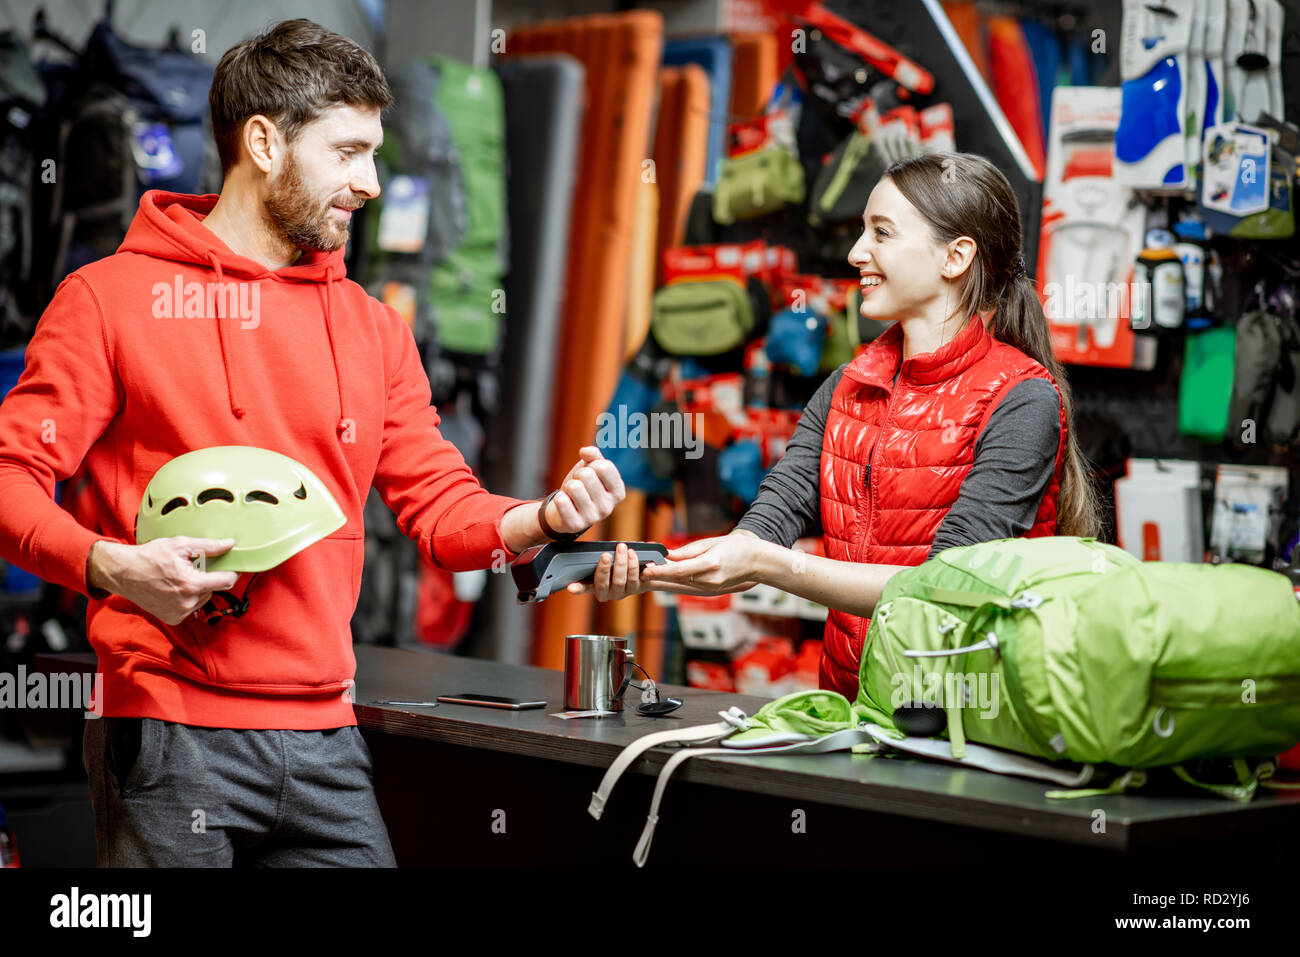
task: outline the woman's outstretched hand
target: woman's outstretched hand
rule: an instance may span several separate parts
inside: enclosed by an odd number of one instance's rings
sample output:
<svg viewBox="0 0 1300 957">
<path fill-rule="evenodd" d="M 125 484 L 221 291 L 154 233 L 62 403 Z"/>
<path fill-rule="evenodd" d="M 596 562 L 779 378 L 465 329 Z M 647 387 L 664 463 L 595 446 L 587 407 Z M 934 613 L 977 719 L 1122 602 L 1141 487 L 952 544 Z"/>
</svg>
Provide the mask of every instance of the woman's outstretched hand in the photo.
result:
<svg viewBox="0 0 1300 957">
<path fill-rule="evenodd" d="M 748 533 L 734 532 L 728 535 L 695 541 L 669 552 L 667 563 L 641 566 L 633 559 L 625 544 L 619 543 L 615 553 L 602 555 L 590 584 L 572 583 L 567 589 L 574 594 L 591 593 L 603 602 L 653 590 L 692 595 L 714 595 L 747 590 L 754 585 L 759 551 L 764 543 Z"/>
<path fill-rule="evenodd" d="M 646 566 L 641 577 L 653 587 L 679 591 L 689 594 L 721 594 L 744 591 L 756 585 L 760 550 L 764 543 L 750 534 L 733 532 L 728 535 L 697 540 L 669 552 L 667 564 Z"/>
</svg>

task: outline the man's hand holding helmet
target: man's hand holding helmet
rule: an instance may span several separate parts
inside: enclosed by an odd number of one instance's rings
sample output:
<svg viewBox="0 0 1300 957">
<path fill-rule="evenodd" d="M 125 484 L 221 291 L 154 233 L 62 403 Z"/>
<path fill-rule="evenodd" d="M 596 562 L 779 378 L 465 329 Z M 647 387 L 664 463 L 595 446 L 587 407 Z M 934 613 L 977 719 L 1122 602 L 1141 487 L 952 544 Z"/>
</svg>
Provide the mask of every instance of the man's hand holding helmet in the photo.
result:
<svg viewBox="0 0 1300 957">
<path fill-rule="evenodd" d="M 87 582 L 91 587 L 120 595 L 168 625 L 176 625 L 204 606 L 215 591 L 233 589 L 239 574 L 232 571 L 208 572 L 195 567 L 195 559 L 215 557 L 227 553 L 234 544 L 234 539 L 218 540 L 178 536 L 153 540 L 143 545 L 131 545 L 106 541 L 96 542 L 91 549 L 87 567 Z"/>
</svg>

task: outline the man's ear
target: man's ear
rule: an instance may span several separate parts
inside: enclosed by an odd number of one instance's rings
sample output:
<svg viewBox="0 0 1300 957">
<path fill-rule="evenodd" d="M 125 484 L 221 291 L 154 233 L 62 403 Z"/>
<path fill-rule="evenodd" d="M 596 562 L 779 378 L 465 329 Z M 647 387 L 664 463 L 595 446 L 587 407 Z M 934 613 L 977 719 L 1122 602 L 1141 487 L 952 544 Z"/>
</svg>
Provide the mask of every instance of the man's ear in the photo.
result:
<svg viewBox="0 0 1300 957">
<path fill-rule="evenodd" d="M 974 261 L 976 253 L 976 244 L 972 238 L 965 236 L 960 236 L 947 244 L 947 250 L 941 270 L 942 275 L 948 279 L 957 279 L 964 275 L 971 266 Z"/>
<path fill-rule="evenodd" d="M 249 158 L 258 169 L 269 175 L 275 166 L 275 161 L 281 148 L 281 136 L 277 126 L 268 116 L 257 114 L 245 121 L 242 134 L 242 145 Z"/>
</svg>

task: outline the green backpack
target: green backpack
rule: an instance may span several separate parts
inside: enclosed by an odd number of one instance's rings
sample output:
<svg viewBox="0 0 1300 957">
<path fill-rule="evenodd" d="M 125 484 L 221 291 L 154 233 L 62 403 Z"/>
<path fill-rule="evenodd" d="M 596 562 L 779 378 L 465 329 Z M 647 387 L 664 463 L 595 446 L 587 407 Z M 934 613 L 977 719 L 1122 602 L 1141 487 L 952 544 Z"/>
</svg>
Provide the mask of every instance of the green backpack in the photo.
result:
<svg viewBox="0 0 1300 957">
<path fill-rule="evenodd" d="M 504 99 L 500 80 L 492 70 L 474 68 L 446 57 L 432 56 L 394 69 L 391 78 L 397 107 L 387 124 L 390 134 L 379 153 L 383 194 L 376 203 L 381 215 L 369 217 L 373 255 L 372 290 L 385 299 L 385 284 L 399 283 L 413 290 L 416 310 L 413 325 L 418 342 L 433 337 L 440 350 L 467 356 L 492 356 L 500 345 L 505 304 L 502 292 L 508 252 Z"/>
<path fill-rule="evenodd" d="M 1286 577 L 1254 566 L 1143 562 L 1119 549 L 1088 538 L 1052 537 L 1003 540 L 945 550 L 931 561 L 898 573 L 887 583 L 864 643 L 857 711 L 876 723 L 902 732 L 929 707 L 943 707 L 946 733 L 957 759 L 968 740 L 1046 759 L 1145 768 L 1212 758 L 1277 755 L 1300 741 L 1300 602 Z"/>
</svg>

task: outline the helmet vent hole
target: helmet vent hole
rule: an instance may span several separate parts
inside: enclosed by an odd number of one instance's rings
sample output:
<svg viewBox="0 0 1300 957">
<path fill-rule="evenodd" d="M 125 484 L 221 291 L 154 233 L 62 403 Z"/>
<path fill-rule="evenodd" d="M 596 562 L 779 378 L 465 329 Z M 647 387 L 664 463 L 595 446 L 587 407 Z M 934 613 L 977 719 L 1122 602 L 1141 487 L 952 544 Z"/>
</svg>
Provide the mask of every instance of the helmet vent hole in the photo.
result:
<svg viewBox="0 0 1300 957">
<path fill-rule="evenodd" d="M 196 504 L 201 505 L 213 500 L 220 500 L 228 502 L 233 502 L 235 497 L 229 490 L 221 488 L 209 488 L 200 493 L 196 498 Z"/>
<path fill-rule="evenodd" d="M 278 499 L 271 493 L 261 490 L 254 490 L 247 493 L 244 498 L 245 502 L 259 501 L 274 505 L 278 504 Z"/>
<path fill-rule="evenodd" d="M 295 498 L 300 499 L 306 499 L 307 493 L 304 484 L 300 483 L 299 488 L 293 493 Z"/>
<path fill-rule="evenodd" d="M 188 504 L 184 497 L 175 497 L 168 501 L 161 510 L 161 515 L 166 515 L 173 510 L 177 508 L 184 507 Z"/>
</svg>

